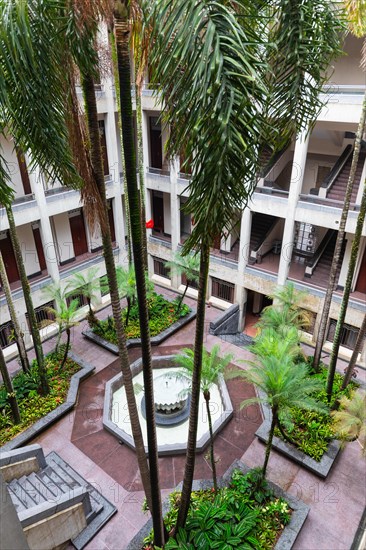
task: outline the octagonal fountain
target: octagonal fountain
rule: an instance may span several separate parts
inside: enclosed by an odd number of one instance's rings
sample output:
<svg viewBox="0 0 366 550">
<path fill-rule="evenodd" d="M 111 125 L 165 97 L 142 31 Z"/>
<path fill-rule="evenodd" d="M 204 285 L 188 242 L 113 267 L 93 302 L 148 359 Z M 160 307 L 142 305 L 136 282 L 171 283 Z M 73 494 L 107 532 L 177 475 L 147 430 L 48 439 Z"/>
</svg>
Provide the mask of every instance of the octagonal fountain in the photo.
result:
<svg viewBox="0 0 366 550">
<path fill-rule="evenodd" d="M 185 453 L 187 442 L 190 404 L 191 400 L 188 381 L 176 374 L 183 369 L 174 365 L 174 356 L 152 357 L 154 382 L 154 398 L 156 425 L 159 455 L 164 455 Z M 126 395 L 122 375 L 119 374 L 106 383 L 103 419 L 103 426 L 122 442 L 134 449 L 134 444 L 128 412 Z M 233 409 L 230 398 L 224 379 L 222 377 L 212 387 L 210 405 L 214 436 L 218 433 L 232 417 Z M 145 398 L 143 390 L 142 360 L 140 358 L 131 365 L 139 415 L 146 451 L 147 449 L 146 418 Z M 209 444 L 209 430 L 205 402 L 201 393 L 200 398 L 197 443 L 197 452 L 201 451 Z"/>
</svg>

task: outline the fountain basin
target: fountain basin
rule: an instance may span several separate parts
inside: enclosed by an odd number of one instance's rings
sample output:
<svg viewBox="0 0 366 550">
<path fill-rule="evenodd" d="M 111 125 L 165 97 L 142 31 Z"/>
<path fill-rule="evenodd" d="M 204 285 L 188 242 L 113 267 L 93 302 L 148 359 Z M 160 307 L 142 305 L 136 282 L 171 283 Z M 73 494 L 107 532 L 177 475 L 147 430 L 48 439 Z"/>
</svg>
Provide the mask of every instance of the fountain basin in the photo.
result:
<svg viewBox="0 0 366 550">
<path fill-rule="evenodd" d="M 183 387 L 179 383 L 174 389 L 169 387 L 164 392 L 164 386 L 169 378 L 175 378 L 174 374 L 179 368 L 174 365 L 174 356 L 152 357 L 153 366 L 154 384 L 157 388 L 155 395 L 155 403 L 157 426 L 158 451 L 160 456 L 166 455 L 181 454 L 186 452 L 188 430 L 190 395 L 184 396 Z M 134 449 L 135 448 L 129 418 L 122 374 L 118 374 L 106 383 L 103 419 L 103 424 L 105 428 L 122 442 Z M 222 376 L 212 388 L 210 406 L 212 418 L 214 436 L 223 428 L 233 415 L 233 409 L 228 391 L 224 380 Z M 200 398 L 198 434 L 196 451 L 201 453 L 208 444 L 210 440 L 205 401 L 201 392 Z M 146 451 L 147 453 L 146 424 L 144 409 L 144 395 L 141 391 L 136 393 L 136 398 Z M 142 384 L 142 360 L 138 359 L 131 366 L 134 384 L 139 388 Z"/>
</svg>

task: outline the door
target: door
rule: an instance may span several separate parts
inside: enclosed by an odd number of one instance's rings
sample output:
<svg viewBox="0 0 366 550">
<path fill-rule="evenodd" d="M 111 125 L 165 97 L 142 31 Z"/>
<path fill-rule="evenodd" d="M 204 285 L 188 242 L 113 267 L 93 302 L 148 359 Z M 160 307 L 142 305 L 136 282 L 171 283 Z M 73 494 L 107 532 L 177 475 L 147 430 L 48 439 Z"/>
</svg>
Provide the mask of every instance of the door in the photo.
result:
<svg viewBox="0 0 366 550">
<path fill-rule="evenodd" d="M 33 228 L 33 234 L 36 248 L 39 265 L 40 270 L 42 271 L 47 269 L 46 264 L 43 246 L 40 233 L 40 229 L 38 228 Z"/>
<path fill-rule="evenodd" d="M 149 121 L 150 129 L 149 127 L 150 141 L 150 166 L 158 169 L 162 169 L 162 146 L 161 125 L 158 117 L 149 117 Z"/>
<path fill-rule="evenodd" d="M 156 231 L 162 233 L 164 232 L 164 208 L 163 197 L 158 196 L 154 194 L 153 195 L 153 211 L 154 231 Z"/>
<path fill-rule="evenodd" d="M 6 238 L 0 240 L 0 249 L 3 259 L 5 266 L 6 272 L 8 277 L 9 283 L 20 280 L 20 278 L 16 262 L 15 256 L 10 238 L 8 231 Z"/>
<path fill-rule="evenodd" d="M 366 293 L 366 249 L 365 249 L 361 263 L 356 285 L 355 290 L 359 292 Z"/>
<path fill-rule="evenodd" d="M 27 168 L 24 155 L 19 149 L 16 149 L 17 158 L 23 186 L 24 192 L 25 195 L 32 194 Z"/>
<path fill-rule="evenodd" d="M 80 212 L 80 214 L 73 216 L 69 218 L 70 226 L 71 231 L 75 257 L 79 256 L 89 251 L 88 250 L 85 228 L 83 216 Z"/>
</svg>

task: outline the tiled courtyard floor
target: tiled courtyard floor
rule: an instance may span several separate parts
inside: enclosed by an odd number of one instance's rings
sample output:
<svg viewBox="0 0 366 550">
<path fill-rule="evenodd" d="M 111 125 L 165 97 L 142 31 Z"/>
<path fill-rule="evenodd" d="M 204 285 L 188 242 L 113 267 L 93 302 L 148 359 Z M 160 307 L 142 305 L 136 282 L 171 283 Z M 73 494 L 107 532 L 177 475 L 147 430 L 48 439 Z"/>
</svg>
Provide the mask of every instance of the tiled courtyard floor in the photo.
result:
<svg viewBox="0 0 366 550">
<path fill-rule="evenodd" d="M 33 441 L 41 444 L 46 452 L 55 451 L 112 502 L 117 506 L 118 512 L 87 546 L 87 550 L 123 550 L 148 518 L 141 510 L 143 499 L 140 478 L 134 453 L 102 428 L 102 413 L 105 381 L 119 372 L 118 358 L 83 338 L 81 324 L 73 331 L 73 351 L 96 367 L 96 373 L 81 384 L 78 402 L 74 410 Z M 298 550 L 349 550 L 366 503 L 366 472 L 357 443 L 352 443 L 341 453 L 326 481 L 321 480 L 276 452 L 272 451 L 267 477 L 311 506 L 311 510 L 307 520 L 294 546 Z M 235 416 L 216 439 L 216 452 L 219 459 L 218 474 L 223 473 L 235 458 L 241 458 L 248 466 L 260 466 L 264 457 L 264 447 L 253 435 L 261 421 L 259 408 L 254 406 L 245 411 L 238 411 L 239 402 L 255 393 L 253 387 L 240 382 L 230 381 L 228 385 L 231 398 L 235 408 Z M 163 499 L 183 477 L 184 456 L 160 458 L 160 471 Z M 195 321 L 157 347 L 153 348 L 153 355 L 170 354 L 193 343 Z M 208 334 L 208 323 L 217 317 L 219 310 L 207 308 L 205 345 L 209 349 L 218 342 L 223 353 L 232 352 L 235 356 L 234 364 L 244 366 L 237 361 L 250 358 L 251 354 L 245 349 L 241 349 Z M 210 468 L 204 452 L 197 456 L 195 479 L 210 477 Z M 140 349 L 134 349 L 129 353 L 131 361 L 140 356 Z M 53 343 L 51 339 L 45 345 L 45 351 L 51 350 Z M 193 307 L 196 302 L 187 300 Z M 343 370 L 343 361 L 338 365 Z M 106 309 L 101 316 L 108 315 Z"/>
</svg>

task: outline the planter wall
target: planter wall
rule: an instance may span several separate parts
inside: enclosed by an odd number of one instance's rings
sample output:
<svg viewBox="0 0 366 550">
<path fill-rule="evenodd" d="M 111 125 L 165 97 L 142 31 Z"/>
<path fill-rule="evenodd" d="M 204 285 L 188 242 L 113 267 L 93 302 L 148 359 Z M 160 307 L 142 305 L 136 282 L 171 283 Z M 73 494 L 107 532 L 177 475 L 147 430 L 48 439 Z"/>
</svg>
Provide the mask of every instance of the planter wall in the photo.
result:
<svg viewBox="0 0 366 550">
<path fill-rule="evenodd" d="M 293 511 L 290 522 L 283 531 L 273 550 L 290 550 L 294 543 L 305 521 L 310 509 L 307 505 L 284 491 L 278 486 L 268 481 L 268 484 L 277 498 L 281 497 L 285 499 Z M 131 541 L 126 550 L 141 550 L 144 538 L 148 536 L 152 528 L 152 521 L 151 517 Z M 233 470 L 238 469 L 246 474 L 250 469 L 245 464 L 238 460 L 236 460 L 225 473 L 222 478 L 217 479 L 219 487 L 227 486 L 230 481 Z M 198 480 L 193 482 L 193 490 L 200 490 L 211 489 L 213 486 L 212 480 Z M 170 506 L 168 498 L 163 502 L 163 514 L 165 515 L 168 511 Z M 178 491 L 182 489 L 182 482 L 176 488 Z"/>
<path fill-rule="evenodd" d="M 72 376 L 66 401 L 42 418 L 38 420 L 32 425 L 16 436 L 12 440 L 1 446 L 1 451 L 8 451 L 23 446 L 29 441 L 46 429 L 73 408 L 77 399 L 78 390 L 80 382 L 92 374 L 95 369 L 93 365 L 89 364 L 73 353 L 69 352 L 68 357 L 80 365 L 81 369 Z"/>
<path fill-rule="evenodd" d="M 179 319 L 169 327 L 157 335 L 151 338 L 151 345 L 156 346 L 161 344 L 165 340 L 193 320 L 196 316 L 196 310 L 191 310 L 186 316 Z M 107 341 L 100 336 L 95 334 L 91 329 L 86 329 L 82 331 L 84 337 L 114 354 L 118 356 L 118 346 Z M 128 349 L 131 348 L 141 346 L 141 338 L 136 338 L 134 339 L 128 339 L 126 344 Z"/>
</svg>

